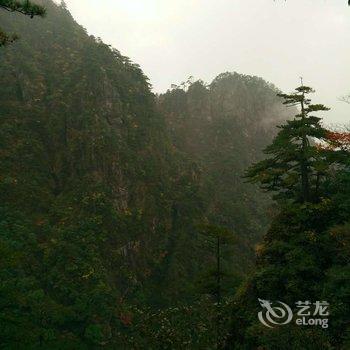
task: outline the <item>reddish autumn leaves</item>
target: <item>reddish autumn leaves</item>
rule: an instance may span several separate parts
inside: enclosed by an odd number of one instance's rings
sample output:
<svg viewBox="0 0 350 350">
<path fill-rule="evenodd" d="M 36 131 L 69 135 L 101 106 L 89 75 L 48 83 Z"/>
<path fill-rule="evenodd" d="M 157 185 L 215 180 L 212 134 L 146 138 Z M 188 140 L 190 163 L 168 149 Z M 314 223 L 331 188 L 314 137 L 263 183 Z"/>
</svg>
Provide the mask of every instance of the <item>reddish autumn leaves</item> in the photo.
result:
<svg viewBox="0 0 350 350">
<path fill-rule="evenodd" d="M 350 148 L 350 132 L 338 132 L 328 131 L 327 134 L 327 139 L 331 141 L 331 144 L 335 147 L 343 148 L 348 149 Z"/>
<path fill-rule="evenodd" d="M 350 132 L 340 132 L 332 131 L 328 130 L 325 137 L 326 143 L 317 145 L 319 149 L 324 149 L 333 150 L 337 149 L 350 150 Z"/>
</svg>

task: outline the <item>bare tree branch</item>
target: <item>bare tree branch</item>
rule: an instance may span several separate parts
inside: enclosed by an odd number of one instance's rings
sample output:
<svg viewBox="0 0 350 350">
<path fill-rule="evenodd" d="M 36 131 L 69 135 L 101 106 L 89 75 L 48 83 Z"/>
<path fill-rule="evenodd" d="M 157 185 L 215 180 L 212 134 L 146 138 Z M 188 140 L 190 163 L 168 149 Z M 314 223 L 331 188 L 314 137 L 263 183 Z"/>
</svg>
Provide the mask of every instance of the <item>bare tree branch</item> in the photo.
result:
<svg viewBox="0 0 350 350">
<path fill-rule="evenodd" d="M 344 103 L 350 104 L 350 95 L 345 95 L 347 96 L 343 96 L 339 98 L 339 101 L 346 102 Z M 350 0 L 349 1 L 350 3 Z"/>
</svg>

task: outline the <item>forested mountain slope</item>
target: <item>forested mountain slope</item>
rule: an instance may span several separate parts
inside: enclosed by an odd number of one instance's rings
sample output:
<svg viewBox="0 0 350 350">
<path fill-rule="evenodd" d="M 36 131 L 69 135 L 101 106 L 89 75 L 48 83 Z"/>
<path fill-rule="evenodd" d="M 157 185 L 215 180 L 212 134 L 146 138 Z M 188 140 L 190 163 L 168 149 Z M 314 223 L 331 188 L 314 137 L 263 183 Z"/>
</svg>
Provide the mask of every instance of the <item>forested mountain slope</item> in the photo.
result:
<svg viewBox="0 0 350 350">
<path fill-rule="evenodd" d="M 45 0 L 46 19 L 26 18 L 9 13 L 0 13 L 1 26 L 8 32 L 18 33 L 21 39 L 0 51 L 0 220 L 1 283 L 0 288 L 0 338 L 5 346 L 67 343 L 69 348 L 83 344 L 116 344 L 120 339 L 119 333 L 128 334 L 133 324 L 130 305 L 158 307 L 190 303 L 211 291 L 199 281 L 215 264 L 215 252 L 203 242 L 202 226 L 209 224 L 225 228 L 235 236 L 234 252 L 229 250 L 225 259 L 227 269 L 239 275 L 248 269 L 252 259 L 252 246 L 261 236 L 268 222 L 265 212 L 267 199 L 241 180 L 242 170 L 259 156 L 259 150 L 273 137 L 275 124 L 287 115 L 275 95 L 277 90 L 260 79 L 236 74 L 222 74 L 208 87 L 197 81 L 186 89 L 176 88 L 159 97 L 153 96 L 148 82 L 140 68 L 118 52 L 90 35 L 73 20 L 66 8 Z M 231 289 L 236 285 L 236 276 L 229 276 L 226 282 Z"/>
<path fill-rule="evenodd" d="M 189 81 L 173 88 L 157 98 L 159 105 L 175 148 L 196 163 L 201 172 L 201 176 L 199 180 L 202 197 L 205 202 L 205 214 L 211 223 L 226 227 L 235 233 L 241 244 L 236 245 L 237 253 L 240 257 L 236 262 L 235 270 L 242 268 L 242 259 L 246 259 L 243 265 L 247 267 L 253 256 L 251 248 L 261 237 L 270 219 L 268 213 L 271 204 L 266 196 L 252 186 L 247 185 L 243 177 L 245 169 L 253 162 L 262 158 L 262 151 L 276 132 L 275 126 L 288 119 L 290 111 L 286 111 L 277 95 L 278 89 L 260 78 L 227 72 L 219 75 L 208 86 L 202 81 Z"/>
<path fill-rule="evenodd" d="M 172 218 L 172 195 L 186 176 L 187 168 L 175 156 L 170 147 L 160 115 L 156 112 L 154 100 L 147 81 L 139 67 L 95 38 L 88 36 L 82 27 L 76 24 L 68 12 L 50 1 L 44 1 L 48 14 L 44 21 L 1 13 L 2 27 L 21 35 L 18 41 L 0 52 L 1 174 L 0 180 L 1 202 L 1 254 L 3 259 L 1 300 L 2 304 L 2 339 L 7 339 L 11 344 L 22 339 L 35 342 L 48 328 L 60 334 L 66 330 L 73 334 L 93 339 L 90 333 L 97 329 L 106 335 L 113 317 L 118 317 L 121 302 L 142 289 L 142 282 L 148 279 L 161 262 Z"/>
</svg>

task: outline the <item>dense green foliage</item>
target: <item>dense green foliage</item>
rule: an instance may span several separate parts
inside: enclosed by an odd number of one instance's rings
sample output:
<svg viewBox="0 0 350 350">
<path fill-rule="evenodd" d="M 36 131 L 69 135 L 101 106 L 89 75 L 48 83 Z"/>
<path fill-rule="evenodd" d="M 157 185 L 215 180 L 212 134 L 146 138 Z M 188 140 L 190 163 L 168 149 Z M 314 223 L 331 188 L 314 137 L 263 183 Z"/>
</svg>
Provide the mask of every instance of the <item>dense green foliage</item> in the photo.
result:
<svg viewBox="0 0 350 350">
<path fill-rule="evenodd" d="M 234 304 L 233 315 L 232 333 L 227 342 L 227 349 L 250 349 L 254 348 L 271 349 L 348 349 L 349 344 L 350 274 L 349 228 L 350 208 L 349 204 L 350 164 L 349 144 L 345 142 L 342 134 L 327 132 L 321 125 L 321 119 L 308 114 L 327 110 L 323 105 L 312 105 L 310 100 L 305 100 L 305 93 L 312 89 L 301 86 L 291 95 L 282 95 L 287 102 L 307 102 L 301 109 L 301 113 L 280 128 L 280 132 L 266 151 L 271 157 L 254 165 L 248 170 L 248 177 L 259 182 L 266 189 L 278 192 L 279 213 L 276 217 L 257 252 L 257 268 L 238 293 Z M 329 328 L 297 326 L 293 323 L 270 329 L 260 323 L 257 317 L 260 308 L 258 299 L 271 300 L 281 300 L 293 307 L 297 301 L 327 301 L 330 305 Z"/>
<path fill-rule="evenodd" d="M 57 339 L 98 344 L 108 340 L 120 323 L 119 318 L 126 299 L 151 303 L 152 289 L 150 278 L 156 274 L 165 255 L 165 248 L 172 225 L 172 208 L 177 188 L 185 182 L 192 191 L 190 170 L 173 153 L 164 132 L 163 122 L 155 109 L 154 98 L 140 69 L 126 58 L 94 38 L 88 36 L 82 28 L 75 24 L 68 12 L 50 2 L 45 2 L 49 16 L 43 21 L 32 21 L 18 16 L 15 21 L 4 15 L 2 19 L 8 29 L 18 31 L 23 39 L 1 52 L 1 166 L 1 244 L 3 256 L 1 295 L 1 338 L 4 344 L 30 344 Z M 189 195 L 181 190 L 181 199 L 185 204 Z"/>
<path fill-rule="evenodd" d="M 269 219 L 266 214 L 270 203 L 267 197 L 262 195 L 255 186 L 247 186 L 242 178 L 247 167 L 253 162 L 261 159 L 262 155 L 261 151 L 273 137 L 276 124 L 290 116 L 289 111 L 283 108 L 280 100 L 276 95 L 279 91 L 272 85 L 260 78 L 227 72 L 219 75 L 209 86 L 200 81 L 189 81 L 173 88 L 159 97 L 159 105 L 166 120 L 172 141 L 177 150 L 196 163 L 201 173 L 199 181 L 201 195 L 205 202 L 204 209 L 206 217 L 214 224 L 225 227 L 235 233 L 241 243 L 236 246 L 235 256 L 239 258 L 234 261 L 231 270 L 236 271 L 246 270 L 251 265 L 253 253 L 251 248 L 261 237 L 261 233 L 266 230 Z"/>
<path fill-rule="evenodd" d="M 105 346 L 116 348 L 145 348 L 151 343 L 153 348 L 214 347 L 227 330 L 228 318 L 226 305 L 246 272 L 252 267 L 252 245 L 258 240 L 267 224 L 263 214 L 268 200 L 240 179 L 244 169 L 272 137 L 272 120 L 284 111 L 274 87 L 257 78 L 227 73 L 220 76 L 208 88 L 198 81 L 187 89 L 175 89 L 160 97 L 152 95 L 148 81 L 139 67 L 117 51 L 91 36 L 73 20 L 66 7 L 47 0 L 38 2 L 48 10 L 44 20 L 0 13 L 1 21 L 7 30 L 19 33 L 22 39 L 0 51 L 0 248 L 1 252 L 0 315 L 0 340 L 3 348 L 29 348 L 42 345 L 46 348 L 79 348 Z M 192 143 L 190 138 L 197 134 L 201 121 L 195 120 L 208 110 L 201 128 L 202 137 Z M 178 96 L 189 100 L 184 104 L 173 105 Z M 232 243 L 220 238 L 222 233 L 235 238 Z M 206 104 L 207 94 L 211 95 L 210 105 Z M 182 117 L 187 118 L 188 124 L 181 122 Z"/>
<path fill-rule="evenodd" d="M 321 119 L 310 114 L 312 113 L 329 110 L 323 105 L 317 105 L 311 104 L 311 100 L 305 96 L 313 92 L 312 88 L 301 86 L 297 88 L 295 93 L 289 95 L 283 94 L 278 95 L 286 99 L 284 103 L 290 106 L 300 105 L 300 113 L 292 120 L 288 121 L 286 125 L 279 126 L 281 130 L 278 134 L 273 143 L 266 148 L 265 153 L 271 156 L 265 160 L 253 166 L 247 173 L 247 177 L 251 178 L 251 182 L 260 182 L 264 190 L 277 192 L 276 198 L 289 198 L 301 202 L 319 202 L 322 195 L 322 186 L 324 182 L 328 181 L 330 176 L 336 165 L 342 165 L 347 159 L 348 154 L 346 150 L 341 149 L 336 152 L 315 144 L 315 140 L 332 145 L 334 142 L 330 136 L 332 135 L 320 124 Z"/>
<path fill-rule="evenodd" d="M 304 96 L 312 90 L 302 86 L 290 95 L 279 94 L 277 89 L 260 78 L 224 72 L 210 84 L 191 80 L 158 96 L 154 95 L 140 67 L 75 23 L 64 4 L 58 5 L 49 0 L 37 0 L 47 11 L 46 19 L 38 19 L 1 11 L 0 20 L 6 31 L 19 33 L 21 40 L 0 49 L 0 349 L 99 349 L 213 349 L 223 347 L 238 349 L 345 349 L 349 346 L 350 278 L 349 270 L 350 184 L 348 147 L 327 131 L 312 113 L 326 107 L 313 104 Z M 308 299 L 327 300 L 332 308 L 331 326 L 327 330 L 287 326 L 270 330 L 257 321 L 258 298 L 291 302 Z M 301 111 L 293 120 L 282 103 L 281 97 L 292 103 L 303 103 Z M 242 177 L 249 166 L 248 177 L 276 196 L 276 204 Z M 256 253 L 257 264 L 254 270 L 254 245 L 260 242 L 272 219 L 272 224 Z M 272 144 L 265 149 L 269 159 L 264 160 L 262 151 L 276 135 L 274 125 L 283 123 Z"/>
</svg>

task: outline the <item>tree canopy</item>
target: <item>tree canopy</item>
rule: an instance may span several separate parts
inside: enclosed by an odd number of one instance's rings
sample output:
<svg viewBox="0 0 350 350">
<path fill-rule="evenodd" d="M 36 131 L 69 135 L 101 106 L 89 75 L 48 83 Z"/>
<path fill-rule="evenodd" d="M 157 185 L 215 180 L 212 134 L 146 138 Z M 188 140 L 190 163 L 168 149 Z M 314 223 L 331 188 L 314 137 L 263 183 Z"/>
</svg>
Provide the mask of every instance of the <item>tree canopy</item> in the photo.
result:
<svg viewBox="0 0 350 350">
<path fill-rule="evenodd" d="M 348 318 L 350 307 L 349 301 L 350 272 L 349 268 L 350 254 L 348 247 L 350 232 L 349 228 L 350 208 L 349 202 L 350 190 L 350 152 L 349 147 L 350 133 L 330 131 L 321 125 L 321 119 L 311 115 L 315 112 L 328 110 L 323 104 L 313 105 L 307 95 L 313 91 L 310 87 L 300 86 L 291 94 L 279 94 L 287 105 L 298 105 L 300 109 L 295 118 L 280 126 L 280 130 L 270 146 L 266 148 L 267 159 L 257 163 L 248 169 L 247 175 L 250 181 L 259 183 L 264 190 L 274 194 L 278 204 L 278 211 L 261 243 L 256 247 L 257 267 L 237 294 L 233 303 L 231 333 L 226 342 L 226 349 L 251 349 L 255 348 L 278 349 L 347 349 L 350 343 Z M 298 302 L 306 300 L 320 300 L 327 301 L 331 308 L 330 327 L 325 329 L 318 327 L 299 327 L 294 321 L 271 329 L 259 322 L 257 315 L 260 309 L 259 299 L 274 301 L 281 300 L 288 304 L 296 316 Z"/>
<path fill-rule="evenodd" d="M 228 72 L 220 74 L 209 84 L 192 78 L 160 95 L 153 94 L 148 80 L 138 65 L 76 24 L 64 3 L 40 0 L 50 15 L 44 21 L 31 19 L 30 11 L 0 11 L 0 21 L 6 30 L 18 33 L 22 39 L 3 50 L 0 59 L 0 348 L 8 349 L 170 349 L 207 349 L 224 348 L 237 350 L 266 349 L 348 349 L 350 345 L 349 328 L 350 262 L 350 141 L 349 130 L 328 130 L 314 113 L 328 111 L 324 105 L 310 103 L 311 88 L 302 86 L 290 94 L 283 94 L 273 85 L 258 77 Z M 292 324 L 272 330 L 259 323 L 260 298 L 278 300 L 294 305 L 297 300 L 327 300 L 331 306 L 330 328 L 326 330 Z M 260 192 L 257 183 L 268 193 Z"/>
<path fill-rule="evenodd" d="M 302 202 L 317 202 L 320 198 L 320 188 L 327 179 L 335 166 L 343 164 L 347 156 L 343 149 L 332 152 L 326 147 L 319 146 L 323 144 L 332 145 L 335 141 L 327 129 L 322 126 L 321 119 L 313 115 L 316 112 L 323 112 L 329 109 L 321 104 L 312 104 L 307 95 L 314 91 L 308 86 L 300 86 L 291 94 L 278 94 L 287 106 L 298 106 L 300 110 L 294 119 L 279 127 L 280 131 L 272 143 L 264 151 L 269 157 L 251 167 L 245 176 L 253 183 L 259 182 L 262 188 L 268 191 L 276 192 L 276 198 L 290 198 Z"/>
</svg>

